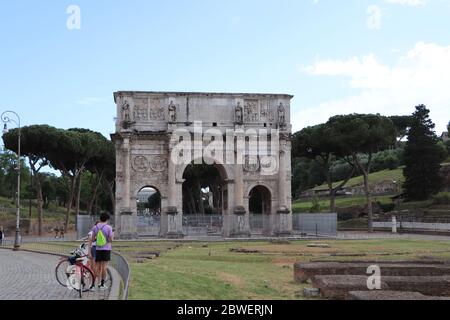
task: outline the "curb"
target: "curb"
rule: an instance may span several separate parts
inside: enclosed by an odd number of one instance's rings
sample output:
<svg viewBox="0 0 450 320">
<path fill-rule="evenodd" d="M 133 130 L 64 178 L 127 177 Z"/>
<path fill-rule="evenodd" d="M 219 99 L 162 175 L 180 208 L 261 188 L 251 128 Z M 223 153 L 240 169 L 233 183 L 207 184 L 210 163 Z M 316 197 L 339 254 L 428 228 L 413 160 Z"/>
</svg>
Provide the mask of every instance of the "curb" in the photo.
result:
<svg viewBox="0 0 450 320">
<path fill-rule="evenodd" d="M 112 282 L 109 295 L 108 300 L 111 300 L 116 301 L 121 300 L 120 293 L 120 289 L 122 281 L 120 276 L 117 270 L 109 266 L 108 267 L 108 272 L 111 278 L 111 282 Z"/>
</svg>

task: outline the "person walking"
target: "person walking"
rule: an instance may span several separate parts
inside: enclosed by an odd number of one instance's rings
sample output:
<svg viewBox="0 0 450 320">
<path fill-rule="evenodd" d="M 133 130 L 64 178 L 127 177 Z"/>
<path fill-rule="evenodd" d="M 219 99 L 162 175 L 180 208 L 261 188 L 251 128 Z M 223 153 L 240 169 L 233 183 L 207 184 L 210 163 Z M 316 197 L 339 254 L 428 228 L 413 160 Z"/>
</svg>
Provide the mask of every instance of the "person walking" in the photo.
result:
<svg viewBox="0 0 450 320">
<path fill-rule="evenodd" d="M 105 283 L 107 276 L 107 268 L 111 258 L 112 243 L 114 240 L 114 233 L 112 227 L 108 223 L 110 216 L 105 213 L 100 216 L 100 222 L 92 230 L 92 237 L 96 242 L 96 259 L 95 259 L 97 270 L 97 275 L 100 280 L 99 290 L 106 290 L 108 289 Z"/>
<path fill-rule="evenodd" d="M 0 246 L 2 246 L 3 245 L 3 241 L 5 237 L 3 226 L 0 226 Z"/>
<path fill-rule="evenodd" d="M 65 233 L 65 229 L 63 225 L 60 229 L 60 239 L 64 239 Z"/>
</svg>

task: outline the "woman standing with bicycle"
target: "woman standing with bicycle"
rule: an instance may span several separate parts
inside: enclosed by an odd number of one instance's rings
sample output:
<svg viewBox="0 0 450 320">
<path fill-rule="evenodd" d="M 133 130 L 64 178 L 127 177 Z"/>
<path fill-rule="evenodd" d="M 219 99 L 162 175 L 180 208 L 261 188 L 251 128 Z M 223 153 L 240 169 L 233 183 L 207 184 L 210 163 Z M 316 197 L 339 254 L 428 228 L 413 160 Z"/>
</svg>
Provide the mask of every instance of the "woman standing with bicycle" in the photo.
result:
<svg viewBox="0 0 450 320">
<path fill-rule="evenodd" d="M 96 257 L 96 242 L 94 237 L 93 230 L 91 230 L 88 234 L 88 238 L 89 242 L 88 243 L 88 256 L 90 264 L 91 269 L 94 271 L 96 277 L 98 277 L 97 272 L 98 274 L 95 261 Z M 101 222 L 99 221 L 97 221 L 93 227 L 94 228 Z"/>
<path fill-rule="evenodd" d="M 96 244 L 96 255 L 95 259 L 96 265 L 96 272 L 98 279 L 102 279 L 101 280 L 99 287 L 100 290 L 106 290 L 108 289 L 105 284 L 107 277 L 107 270 L 108 264 L 111 258 L 112 243 L 114 239 L 114 235 L 112 227 L 108 223 L 110 216 L 105 213 L 100 216 L 100 222 L 91 230 L 92 234 L 92 240 L 96 239 L 95 240 Z"/>
</svg>

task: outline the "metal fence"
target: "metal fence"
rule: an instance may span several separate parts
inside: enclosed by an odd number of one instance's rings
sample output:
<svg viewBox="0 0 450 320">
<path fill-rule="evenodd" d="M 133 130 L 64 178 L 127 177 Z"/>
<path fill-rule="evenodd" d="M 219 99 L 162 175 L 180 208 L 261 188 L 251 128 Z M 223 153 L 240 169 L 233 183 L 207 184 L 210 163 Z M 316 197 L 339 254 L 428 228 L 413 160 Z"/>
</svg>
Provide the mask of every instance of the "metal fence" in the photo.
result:
<svg viewBox="0 0 450 320">
<path fill-rule="evenodd" d="M 76 227 L 77 233 L 77 239 L 82 239 L 86 238 L 88 234 L 91 230 L 96 222 L 99 221 L 99 216 L 83 215 L 78 215 L 77 218 L 77 229 Z M 115 225 L 114 216 L 111 216 L 110 219 L 109 224 L 113 226 L 114 227 Z"/>
<path fill-rule="evenodd" d="M 250 214 L 249 219 L 251 232 L 257 234 L 262 233 L 264 228 L 264 215 L 262 214 Z"/>
<path fill-rule="evenodd" d="M 138 234 L 142 236 L 155 237 L 159 236 L 160 230 L 161 216 L 159 215 L 138 215 L 138 220 L 137 218 L 138 223 L 137 228 Z"/>
<path fill-rule="evenodd" d="M 293 214 L 293 227 L 294 233 L 301 234 L 311 235 L 316 236 L 337 236 L 337 213 L 321 213 L 319 214 Z"/>
<path fill-rule="evenodd" d="M 183 233 L 188 236 L 218 236 L 222 235 L 223 219 L 222 215 L 183 215 Z"/>
<path fill-rule="evenodd" d="M 337 214 L 333 213 L 327 214 L 322 214 L 293 214 L 293 230 L 295 234 L 304 234 L 316 236 L 337 236 Z M 223 215 L 211 215 L 195 214 L 193 215 L 183 215 L 183 233 L 185 236 L 202 237 L 216 237 L 222 235 L 223 223 Z M 161 215 L 138 215 L 137 222 L 137 232 L 142 237 L 159 237 L 160 233 L 161 219 Z M 270 229 L 271 219 L 270 215 L 256 214 L 251 214 L 249 218 L 251 234 L 258 235 L 263 234 L 265 228 Z M 88 216 L 79 216 L 77 220 L 78 222 L 78 239 L 84 239 L 96 221 L 96 217 Z"/>
</svg>

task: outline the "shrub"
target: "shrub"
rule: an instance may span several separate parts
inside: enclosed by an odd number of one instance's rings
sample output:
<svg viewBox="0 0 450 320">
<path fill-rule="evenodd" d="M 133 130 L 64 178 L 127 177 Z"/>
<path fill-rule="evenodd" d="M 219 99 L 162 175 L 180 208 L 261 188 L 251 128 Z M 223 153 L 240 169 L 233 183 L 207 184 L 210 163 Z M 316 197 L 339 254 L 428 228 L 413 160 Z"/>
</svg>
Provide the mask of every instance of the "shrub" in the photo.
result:
<svg viewBox="0 0 450 320">
<path fill-rule="evenodd" d="M 435 195 L 433 197 L 433 204 L 438 205 L 450 205 L 450 192 L 442 192 Z"/>
<path fill-rule="evenodd" d="M 387 213 L 393 211 L 395 208 L 395 204 L 393 203 L 389 203 L 385 204 L 378 202 L 378 204 L 383 212 L 383 213 Z"/>
<path fill-rule="evenodd" d="M 346 211 L 344 212 L 339 212 L 337 216 L 338 216 L 338 221 L 346 221 L 350 220 L 355 219 L 355 214 L 351 212 Z"/>
<path fill-rule="evenodd" d="M 312 204 L 313 204 L 309 211 L 311 213 L 319 213 L 320 211 L 320 202 L 318 197 L 316 196 L 312 198 Z"/>
</svg>

